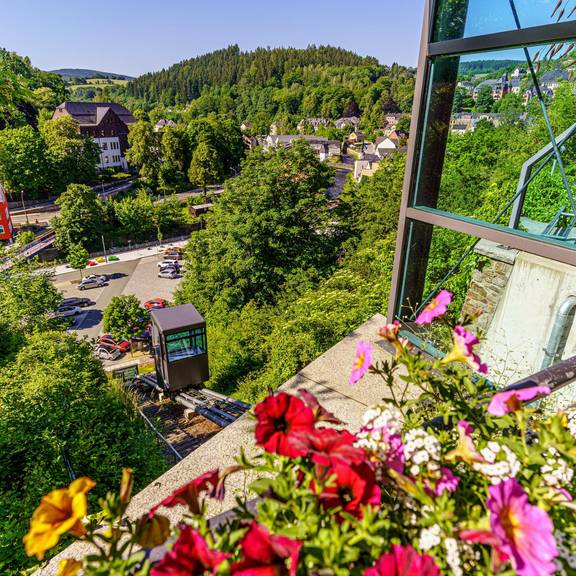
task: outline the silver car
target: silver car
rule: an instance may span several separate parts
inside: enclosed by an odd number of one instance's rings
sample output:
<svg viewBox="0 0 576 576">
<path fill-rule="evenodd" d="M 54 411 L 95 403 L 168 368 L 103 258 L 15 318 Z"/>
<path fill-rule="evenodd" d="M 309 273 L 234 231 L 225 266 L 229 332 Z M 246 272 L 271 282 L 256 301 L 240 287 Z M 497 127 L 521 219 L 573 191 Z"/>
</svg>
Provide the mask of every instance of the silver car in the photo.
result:
<svg viewBox="0 0 576 576">
<path fill-rule="evenodd" d="M 82 313 L 81 307 L 75 306 L 70 306 L 65 305 L 59 307 L 56 311 L 55 316 L 62 318 L 74 316 Z"/>
<path fill-rule="evenodd" d="M 116 360 L 121 354 L 120 350 L 117 349 L 110 346 L 104 345 L 98 345 L 95 349 L 95 355 L 99 358 L 105 360 Z"/>
<path fill-rule="evenodd" d="M 173 279 L 178 277 L 179 276 L 178 272 L 175 268 L 171 267 L 164 267 L 159 270 L 158 275 L 159 278 L 166 278 Z"/>
<path fill-rule="evenodd" d="M 92 288 L 96 288 L 104 286 L 106 281 L 104 277 L 100 276 L 93 277 L 88 277 L 83 279 L 78 286 L 78 290 L 84 290 Z"/>
</svg>

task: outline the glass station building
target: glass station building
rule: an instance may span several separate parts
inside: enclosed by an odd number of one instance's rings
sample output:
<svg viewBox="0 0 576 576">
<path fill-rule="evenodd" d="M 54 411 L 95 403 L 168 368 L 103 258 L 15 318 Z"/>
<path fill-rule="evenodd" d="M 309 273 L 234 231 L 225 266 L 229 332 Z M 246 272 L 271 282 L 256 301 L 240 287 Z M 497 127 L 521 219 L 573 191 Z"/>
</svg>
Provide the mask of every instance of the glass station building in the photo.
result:
<svg viewBox="0 0 576 576">
<path fill-rule="evenodd" d="M 564 94 L 566 102 L 576 102 L 571 71 L 575 54 L 576 16 L 573 3 L 566 1 L 554 12 L 558 0 L 428 0 L 426 5 L 399 226 L 388 318 L 399 318 L 408 323 L 443 288 L 452 291 L 462 314 L 480 315 L 475 323 L 484 336 L 481 353 L 491 368 L 490 378 L 498 385 L 507 384 L 576 354 L 576 329 L 573 325 L 576 300 L 576 136 L 576 106 L 561 109 L 553 104 L 557 94 Z M 513 93 L 522 110 L 475 113 L 462 108 L 462 98 L 477 102 L 481 94 L 496 103 Z M 467 143 L 475 131 L 499 130 L 499 137 L 485 139 L 492 143 L 481 153 Z M 466 172 L 471 165 L 489 177 L 480 183 Z M 412 334 L 442 349 L 442 342 L 431 335 L 416 333 Z M 488 73 L 473 62 L 489 62 Z"/>
</svg>

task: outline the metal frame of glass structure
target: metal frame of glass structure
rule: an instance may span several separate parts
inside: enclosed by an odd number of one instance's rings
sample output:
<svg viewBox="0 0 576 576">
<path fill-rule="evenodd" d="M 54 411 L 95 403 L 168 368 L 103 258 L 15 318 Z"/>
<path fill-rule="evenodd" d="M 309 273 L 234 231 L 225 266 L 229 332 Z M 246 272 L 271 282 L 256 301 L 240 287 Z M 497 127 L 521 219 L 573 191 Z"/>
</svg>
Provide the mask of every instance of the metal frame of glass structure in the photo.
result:
<svg viewBox="0 0 576 576">
<path fill-rule="evenodd" d="M 436 208 L 449 129 L 449 123 L 459 64 L 459 56 L 476 52 L 486 52 L 512 48 L 520 48 L 568 40 L 576 38 L 576 21 L 561 22 L 468 37 L 463 37 L 469 0 L 426 0 L 411 125 L 405 176 L 401 204 L 389 307 L 388 318 L 406 318 L 408 302 L 413 306 L 423 302 L 426 267 L 434 227 L 445 228 L 571 265 L 576 265 L 576 249 L 551 238 L 540 238 L 513 228 L 506 229 L 498 225 L 447 212 Z M 430 141 L 430 122 L 442 118 L 439 124 L 443 127 L 433 132 L 434 142 L 425 142 L 427 136 Z M 440 67 L 444 80 L 440 90 L 434 85 L 433 78 Z M 426 202 L 417 201 L 417 197 L 423 195 Z"/>
</svg>

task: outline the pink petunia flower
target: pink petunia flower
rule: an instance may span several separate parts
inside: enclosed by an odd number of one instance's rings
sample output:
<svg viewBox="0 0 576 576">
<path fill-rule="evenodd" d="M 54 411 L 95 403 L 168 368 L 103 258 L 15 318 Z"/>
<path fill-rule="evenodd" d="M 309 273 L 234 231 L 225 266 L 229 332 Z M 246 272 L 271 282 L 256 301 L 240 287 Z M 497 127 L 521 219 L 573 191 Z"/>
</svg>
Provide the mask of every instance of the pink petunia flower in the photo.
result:
<svg viewBox="0 0 576 576">
<path fill-rule="evenodd" d="M 452 300 L 452 293 L 446 290 L 441 290 L 420 313 L 414 322 L 420 325 L 429 324 L 436 318 L 443 315 L 446 311 L 448 306 Z"/>
<path fill-rule="evenodd" d="M 505 391 L 497 393 L 492 397 L 487 409 L 488 413 L 495 416 L 502 416 L 505 414 L 519 410 L 522 407 L 522 403 L 549 395 L 551 392 L 550 388 L 546 386 L 536 386 L 528 388 Z"/>
<path fill-rule="evenodd" d="M 537 506 L 530 504 L 526 493 L 516 479 L 509 479 L 489 487 L 490 496 L 487 502 L 487 507 L 490 511 L 490 521 L 492 532 L 499 540 L 501 550 L 509 556 L 519 576 L 548 576 L 557 571 L 553 559 L 559 555 L 553 534 L 554 525 L 546 512 Z"/>
<path fill-rule="evenodd" d="M 384 554 L 379 558 L 374 566 L 364 571 L 364 576 L 441 576 L 441 572 L 430 555 L 420 554 L 411 546 L 392 545 L 392 549 L 390 553 Z"/>
<path fill-rule="evenodd" d="M 487 365 L 481 362 L 479 356 L 474 353 L 473 349 L 479 342 L 476 335 L 466 330 L 463 326 L 458 325 L 453 328 L 453 345 L 452 349 L 441 361 L 442 363 L 461 362 L 466 364 L 476 371 L 482 374 L 487 374 L 488 370 Z"/>
<path fill-rule="evenodd" d="M 349 384 L 353 385 L 361 379 L 370 368 L 372 361 L 372 347 L 370 343 L 366 341 L 359 341 L 357 345 L 355 361 L 353 367 L 349 380 Z"/>
</svg>

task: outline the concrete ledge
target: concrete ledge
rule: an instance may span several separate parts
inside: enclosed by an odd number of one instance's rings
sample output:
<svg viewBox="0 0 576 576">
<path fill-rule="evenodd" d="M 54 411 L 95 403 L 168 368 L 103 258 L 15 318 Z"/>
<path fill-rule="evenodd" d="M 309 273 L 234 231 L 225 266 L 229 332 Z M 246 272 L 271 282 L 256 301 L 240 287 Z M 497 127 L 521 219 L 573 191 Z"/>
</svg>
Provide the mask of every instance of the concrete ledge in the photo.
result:
<svg viewBox="0 0 576 576">
<path fill-rule="evenodd" d="M 386 321 L 382 315 L 377 314 L 311 363 L 281 386 L 282 390 L 294 393 L 300 388 L 305 388 L 315 394 L 323 405 L 348 425 L 353 432 L 359 428 L 363 414 L 369 406 L 390 395 L 377 375 L 368 374 L 354 386 L 347 384 L 358 340 L 366 340 L 375 344 L 378 339 L 377 331 Z M 128 515 L 134 519 L 149 511 L 152 506 L 171 494 L 174 490 L 208 470 L 233 465 L 242 447 L 249 456 L 256 454 L 259 449 L 255 446 L 253 437 L 254 423 L 250 415 L 245 415 L 224 429 L 136 495 L 129 506 Z M 249 495 L 248 486 L 254 478 L 252 474 L 239 473 L 228 478 L 226 485 L 226 496 L 223 502 L 209 501 L 209 515 L 213 516 L 224 512 L 235 506 L 235 498 Z M 75 557 L 79 558 L 89 553 L 89 546 L 77 543 L 67 548 L 35 574 L 45 576 L 56 574 L 59 559 Z M 174 524 L 181 518 L 183 511 L 182 507 L 161 510 Z M 373 362 L 381 362 L 390 358 L 390 354 L 380 346 L 375 346 Z"/>
</svg>

